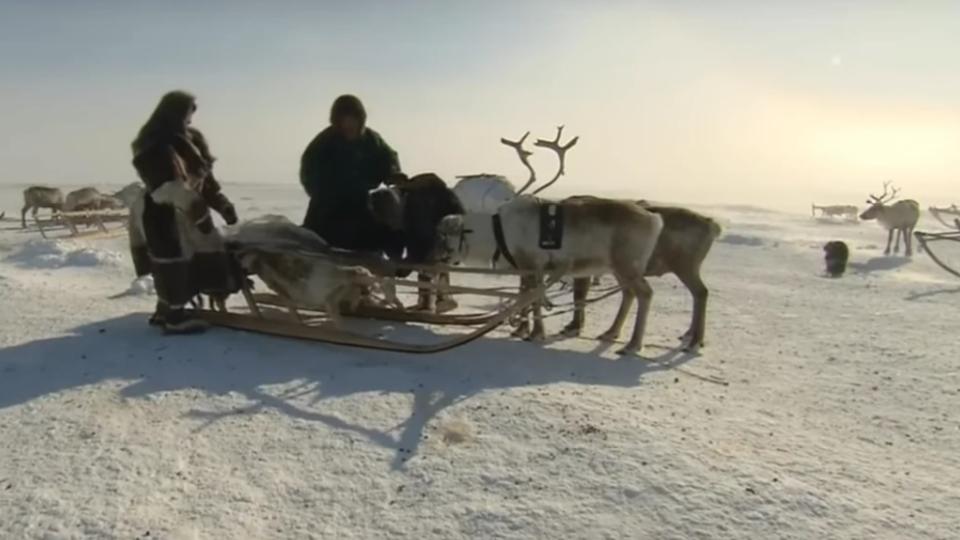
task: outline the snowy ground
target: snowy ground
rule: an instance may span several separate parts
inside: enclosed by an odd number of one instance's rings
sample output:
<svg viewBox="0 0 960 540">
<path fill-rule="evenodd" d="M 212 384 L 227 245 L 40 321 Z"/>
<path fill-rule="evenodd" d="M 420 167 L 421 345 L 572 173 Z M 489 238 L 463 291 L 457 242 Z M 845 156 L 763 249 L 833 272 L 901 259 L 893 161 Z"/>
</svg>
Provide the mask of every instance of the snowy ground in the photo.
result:
<svg viewBox="0 0 960 540">
<path fill-rule="evenodd" d="M 705 209 L 726 227 L 703 272 L 712 290 L 707 347 L 699 357 L 672 350 L 687 321 L 691 301 L 673 278 L 658 279 L 644 358 L 617 359 L 606 347 L 587 339 L 555 340 L 544 347 L 510 340 L 503 332 L 447 354 L 414 357 L 298 342 L 221 330 L 197 337 L 164 338 L 144 324 L 154 298 L 128 288 L 133 274 L 123 238 L 42 241 L 10 219 L 18 204 L 16 190 L 3 188 L 0 201 L 7 214 L 0 232 L 0 538 L 458 538 L 960 538 L 960 360 L 957 355 L 960 285 L 922 255 L 911 260 L 881 256 L 883 233 L 875 224 L 834 224 L 746 207 Z M 248 186 L 231 190 L 244 216 L 281 212 L 299 220 L 304 204 L 297 189 Z M 841 280 L 823 279 L 820 244 L 842 238 L 854 249 L 852 270 Z M 613 299 L 589 311 L 590 336 L 599 333 L 616 309 Z M 548 321 L 555 332 L 565 318 Z"/>
</svg>

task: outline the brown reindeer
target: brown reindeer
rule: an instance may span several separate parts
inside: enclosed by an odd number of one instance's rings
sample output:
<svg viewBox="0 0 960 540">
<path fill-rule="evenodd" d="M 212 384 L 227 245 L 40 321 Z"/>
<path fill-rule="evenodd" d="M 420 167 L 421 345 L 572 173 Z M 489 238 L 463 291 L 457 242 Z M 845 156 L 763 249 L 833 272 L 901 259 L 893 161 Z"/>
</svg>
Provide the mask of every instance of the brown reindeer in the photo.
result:
<svg viewBox="0 0 960 540">
<path fill-rule="evenodd" d="M 60 189 L 42 186 L 32 186 L 23 191 L 24 205 L 21 211 L 21 222 L 22 228 L 26 228 L 26 212 L 31 211 L 32 216 L 36 221 L 39 208 L 45 208 L 49 209 L 55 213 L 63 210 L 64 202 L 64 196 Z"/>
<path fill-rule="evenodd" d="M 693 312 L 690 326 L 681 339 L 688 350 L 703 346 L 704 342 L 708 289 L 701 278 L 700 269 L 715 240 L 721 234 L 721 228 L 713 219 L 684 208 L 652 205 L 638 200 L 638 205 L 653 213 L 658 214 L 663 220 L 663 229 L 645 271 L 646 276 L 661 276 L 668 273 L 675 274 L 689 291 L 693 299 Z M 574 296 L 575 306 L 573 319 L 563 330 L 563 335 L 572 336 L 579 335 L 585 323 L 585 311 L 584 306 L 591 284 L 590 278 L 582 277 L 574 280 Z"/>
</svg>

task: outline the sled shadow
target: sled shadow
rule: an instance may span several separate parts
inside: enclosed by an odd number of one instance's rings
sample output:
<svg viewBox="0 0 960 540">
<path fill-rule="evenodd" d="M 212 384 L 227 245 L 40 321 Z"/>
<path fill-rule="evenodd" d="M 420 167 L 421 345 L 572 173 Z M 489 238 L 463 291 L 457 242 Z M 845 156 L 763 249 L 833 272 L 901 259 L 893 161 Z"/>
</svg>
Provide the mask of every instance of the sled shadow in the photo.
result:
<svg viewBox="0 0 960 540">
<path fill-rule="evenodd" d="M 194 389 L 212 396 L 238 393 L 251 402 L 241 412 L 270 409 L 283 414 L 356 434 L 395 453 L 391 466 L 399 470 L 417 452 L 430 424 L 445 408 L 489 391 L 565 383 L 632 388 L 641 385 L 645 374 L 676 368 L 694 357 L 675 350 L 652 349 L 657 357 L 610 360 L 591 353 L 543 348 L 533 344 L 489 337 L 445 353 L 417 356 L 282 339 L 216 328 L 201 336 L 164 337 L 146 325 L 147 313 L 129 315 L 80 326 L 68 335 L 39 340 L 0 349 L 0 409 L 21 405 L 41 397 L 111 380 L 122 381 L 121 397 L 135 400 L 161 393 Z M 405 420 L 390 429 L 374 428 L 325 411 L 325 400 L 368 393 L 413 395 L 411 409 Z M 184 411 L 184 417 L 199 422 L 199 429 L 239 412 L 232 407 L 226 410 L 212 399 L 209 408 Z"/>
<path fill-rule="evenodd" d="M 910 301 L 915 301 L 935 296 L 944 295 L 960 294 L 960 287 L 955 287 L 951 288 L 942 288 L 919 292 L 913 292 L 904 299 Z"/>
<path fill-rule="evenodd" d="M 876 257 L 870 259 L 863 263 L 852 262 L 847 266 L 856 274 L 861 275 L 865 275 L 877 272 L 891 271 L 910 263 L 913 259 L 906 257 L 888 256 Z"/>
</svg>

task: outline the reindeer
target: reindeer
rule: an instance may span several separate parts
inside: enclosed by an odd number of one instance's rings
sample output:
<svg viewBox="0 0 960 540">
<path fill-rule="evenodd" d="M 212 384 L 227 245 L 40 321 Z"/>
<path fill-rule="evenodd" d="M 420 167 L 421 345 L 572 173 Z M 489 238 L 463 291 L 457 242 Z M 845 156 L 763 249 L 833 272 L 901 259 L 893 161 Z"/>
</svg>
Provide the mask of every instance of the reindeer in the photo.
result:
<svg viewBox="0 0 960 540">
<path fill-rule="evenodd" d="M 499 207 L 516 196 L 516 188 L 508 179 L 500 175 L 484 173 L 480 174 L 458 176 L 458 181 L 453 189 L 467 212 L 494 214 Z"/>
<path fill-rule="evenodd" d="M 536 174 L 528 159 L 532 153 L 523 148 L 528 132 L 516 142 L 501 138 L 502 143 L 515 149 L 522 163 L 530 172 L 530 178 L 514 198 L 500 207 L 496 214 L 470 213 L 445 217 L 438 226 L 438 251 L 441 259 L 453 263 L 464 262 L 487 265 L 501 257 L 519 270 L 530 271 L 530 275 L 522 279 L 521 288 L 527 290 L 539 285 L 546 274 L 555 279 L 564 275 L 591 276 L 601 273 L 612 273 L 622 286 L 620 307 L 610 328 L 599 338 L 603 340 L 615 340 L 619 335 L 632 304 L 640 299 L 631 338 L 618 353 L 631 354 L 641 350 L 652 290 L 643 276 L 663 225 L 662 217 L 631 202 L 593 197 L 550 202 L 522 193 L 536 181 Z M 541 208 L 545 203 L 556 215 L 563 214 L 565 232 L 561 244 L 554 249 L 541 249 L 539 239 Z M 564 173 L 565 154 L 577 142 L 577 138 L 560 145 L 562 126 L 553 141 L 537 140 L 534 145 L 557 152 L 560 167 L 553 179 L 535 191 L 534 195 L 556 182 Z M 534 328 L 526 337 L 539 340 L 544 338 L 541 302 L 533 306 Z"/>
<path fill-rule="evenodd" d="M 884 191 L 880 197 L 871 194 L 867 202 L 871 205 L 860 215 L 860 219 L 865 220 L 876 219 L 882 226 L 888 230 L 888 241 L 884 254 L 888 256 L 891 252 L 891 244 L 896 231 L 896 242 L 893 253 L 899 253 L 900 239 L 903 235 L 907 257 L 912 256 L 912 239 L 913 231 L 920 217 L 920 208 L 918 202 L 914 200 L 902 200 L 892 204 L 887 204 L 895 199 L 900 190 L 895 187 L 891 189 L 891 181 L 883 183 Z"/>
<path fill-rule="evenodd" d="M 819 211 L 822 217 L 845 217 L 854 221 L 857 219 L 858 209 L 856 206 L 848 205 L 832 205 L 820 206 L 813 203 L 811 205 L 811 213 L 813 217 L 816 217 L 816 212 Z"/>
<path fill-rule="evenodd" d="M 24 206 L 21 211 L 21 222 L 22 228 L 26 228 L 26 221 L 25 217 L 28 210 L 31 211 L 32 216 L 36 221 L 39 208 L 49 208 L 53 213 L 62 212 L 64 205 L 64 198 L 60 189 L 42 186 L 32 186 L 23 191 Z"/>
<path fill-rule="evenodd" d="M 119 209 L 124 207 L 124 203 L 116 197 L 100 193 L 96 188 L 89 187 L 76 190 L 67 194 L 63 208 L 66 212 Z"/>
<path fill-rule="evenodd" d="M 693 298 L 693 311 L 689 329 L 680 337 L 685 350 L 694 350 L 704 345 L 707 298 L 709 292 L 700 275 L 700 269 L 714 242 L 721 232 L 721 227 L 713 219 L 684 208 L 652 205 L 644 201 L 636 201 L 638 205 L 653 213 L 658 214 L 663 220 L 663 228 L 645 272 L 647 277 L 659 277 L 671 272 L 683 283 Z M 589 278 L 576 278 L 574 282 L 574 300 L 575 304 L 573 320 L 563 329 L 562 336 L 579 336 L 585 322 L 585 302 L 591 283 Z M 584 195 L 571 198 L 585 198 Z"/>
<path fill-rule="evenodd" d="M 125 208 L 133 208 L 137 201 L 143 198 L 145 191 L 145 186 L 140 182 L 133 182 L 113 194 L 112 197 L 120 201 Z"/>
</svg>

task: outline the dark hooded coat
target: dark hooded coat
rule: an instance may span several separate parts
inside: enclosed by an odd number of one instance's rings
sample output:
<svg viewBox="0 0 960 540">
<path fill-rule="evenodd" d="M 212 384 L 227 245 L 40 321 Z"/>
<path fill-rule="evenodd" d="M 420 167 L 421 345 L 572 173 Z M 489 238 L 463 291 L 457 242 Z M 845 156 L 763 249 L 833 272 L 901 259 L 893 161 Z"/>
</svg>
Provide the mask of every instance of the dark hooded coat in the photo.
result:
<svg viewBox="0 0 960 540">
<path fill-rule="evenodd" d="M 176 91 L 165 95 L 132 144 L 134 167 L 146 186 L 144 198 L 131 214 L 130 238 L 133 258 L 138 277 L 152 272 L 160 303 L 175 308 L 181 307 L 198 293 L 223 294 L 236 291 L 238 282 L 233 273 L 218 233 L 213 227 L 209 209 L 217 210 L 229 221 L 236 221 L 235 211 L 211 172 L 214 160 L 202 132 L 187 126 L 186 118 L 195 108 L 194 97 L 184 92 Z M 178 206 L 158 194 L 171 192 L 186 194 L 181 198 L 190 204 Z"/>
<path fill-rule="evenodd" d="M 331 124 L 335 124 L 342 115 L 350 115 L 361 121 L 362 130 L 358 140 L 350 141 L 341 136 L 332 125 L 321 132 L 309 143 L 301 158 L 300 181 L 311 200 L 304 220 L 304 226 L 318 234 L 333 246 L 355 250 L 378 251 L 390 233 L 373 218 L 367 207 L 367 193 L 383 182 L 390 182 L 391 176 L 401 172 L 397 154 L 378 133 L 365 125 L 366 113 L 360 100 L 353 96 L 342 96 L 335 101 L 331 111 Z"/>
</svg>

